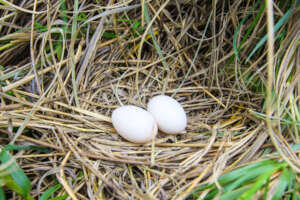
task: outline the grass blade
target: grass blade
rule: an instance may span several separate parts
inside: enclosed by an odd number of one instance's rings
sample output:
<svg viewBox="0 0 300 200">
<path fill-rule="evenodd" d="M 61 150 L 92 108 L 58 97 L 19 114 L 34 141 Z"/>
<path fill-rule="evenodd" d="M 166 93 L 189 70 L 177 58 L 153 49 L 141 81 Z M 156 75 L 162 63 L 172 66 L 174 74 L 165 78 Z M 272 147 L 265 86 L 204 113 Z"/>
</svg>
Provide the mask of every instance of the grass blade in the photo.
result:
<svg viewBox="0 0 300 200">
<path fill-rule="evenodd" d="M 79 106 L 78 91 L 77 92 L 78 88 L 76 81 L 76 73 L 75 58 L 75 54 L 73 48 L 71 48 L 71 76 L 74 95 L 75 102 L 76 106 Z M 73 42 L 73 45 L 72 45 L 74 48 L 74 45 L 76 37 L 75 32 L 76 34 L 77 25 L 78 7 L 78 0 L 75 0 L 74 3 L 74 11 L 72 25 L 71 38 Z"/>
<path fill-rule="evenodd" d="M 293 172 L 285 168 L 284 168 L 281 177 L 280 175 L 280 180 L 278 185 L 277 186 L 276 191 L 272 199 L 273 200 L 280 200 L 284 194 L 285 191 L 289 184 L 293 178 L 293 174 L 292 174 Z"/>
<path fill-rule="evenodd" d="M 284 15 L 276 24 L 274 27 L 274 33 L 276 33 L 285 23 L 288 19 L 291 14 L 291 13 L 293 9 L 291 7 Z M 249 55 L 246 61 L 247 64 L 251 58 L 262 45 L 266 42 L 267 38 L 267 33 L 257 44 L 250 54 Z"/>
<path fill-rule="evenodd" d="M 50 200 L 63 200 L 67 198 L 69 196 L 66 194 L 64 195 L 63 195 L 49 199 Z"/>
<path fill-rule="evenodd" d="M 282 164 L 275 167 L 273 167 L 265 171 L 261 171 L 262 175 L 258 178 L 250 189 L 241 195 L 240 199 L 252 199 L 253 195 L 262 187 L 263 187 L 264 184 L 268 182 L 268 180 L 273 173 L 277 170 L 281 168 L 283 166 Z"/>
<path fill-rule="evenodd" d="M 257 162 L 234 170 L 221 176 L 219 180 L 220 185 L 223 187 L 225 193 L 221 196 L 225 199 L 226 199 L 232 196 L 230 195 L 235 192 L 236 196 L 237 194 L 241 195 L 242 193 L 242 189 L 235 190 L 235 189 L 240 187 L 244 188 L 244 184 L 248 182 L 249 183 L 253 182 L 253 181 L 257 177 L 269 170 L 274 169 L 284 164 L 271 160 L 265 160 L 263 161 Z M 201 186 L 195 190 L 191 193 L 190 198 L 197 196 L 196 192 L 200 192 L 209 189 L 210 191 L 205 197 L 205 199 L 213 199 L 218 192 L 218 189 L 217 189 L 215 184 L 211 184 L 209 185 L 205 185 Z"/>
<path fill-rule="evenodd" d="M 52 150 L 45 148 L 37 146 L 31 145 L 6 145 L 3 149 L 2 151 L 20 150 L 25 150 L 27 149 L 36 150 L 43 153 L 48 153 L 52 152 Z"/>
<path fill-rule="evenodd" d="M 250 187 L 242 187 L 244 188 L 240 188 L 236 190 L 235 190 L 230 193 L 225 194 L 220 197 L 220 200 L 229 200 L 236 199 L 242 194 L 247 191 Z"/>
<path fill-rule="evenodd" d="M 14 160 L 13 161 L 9 166 L 9 167 L 4 169 L 4 173 L 6 170 L 8 174 L 5 179 L 6 179 L 6 186 L 8 187 L 19 194 L 23 197 L 28 199 L 29 198 L 29 194 L 31 190 L 31 184 L 28 178 L 23 171 Z M 6 151 L 1 151 L 0 156 L 0 160 L 2 164 L 4 164 L 11 161 L 14 158 Z"/>
<path fill-rule="evenodd" d="M 234 171 L 227 173 L 220 177 L 219 182 L 222 185 L 229 183 L 239 178 L 244 176 L 245 174 L 249 174 L 249 172 L 254 171 L 257 169 L 266 168 L 271 167 L 277 164 L 277 162 L 270 160 L 266 160 L 258 162 L 248 165 L 244 167 L 236 169 Z"/>
<path fill-rule="evenodd" d="M 240 44 L 239 48 L 243 45 L 246 40 L 257 24 L 264 10 L 265 6 L 265 2 L 263 2 L 263 4 L 257 14 L 250 26 L 242 40 Z"/>
<path fill-rule="evenodd" d="M 48 200 L 53 193 L 54 193 L 61 188 L 61 184 L 58 184 L 49 188 L 44 192 L 43 193 L 40 197 L 39 200 Z"/>
<path fill-rule="evenodd" d="M 241 27 L 245 22 L 256 7 L 259 5 L 260 1 L 256 2 L 254 6 L 252 8 L 242 20 L 241 23 L 240 23 L 235 31 L 233 39 L 233 45 L 234 53 L 237 59 L 239 60 L 238 49 L 237 45 L 237 41 L 238 33 Z M 250 28 L 244 38 L 243 41 L 246 39 L 249 33 L 248 33 L 251 28 L 251 25 Z M 241 43 L 242 45 L 242 42 Z"/>
<path fill-rule="evenodd" d="M 3 190 L 0 186 L 0 200 L 6 200 L 6 198 Z"/>
<path fill-rule="evenodd" d="M 245 171 L 245 172 L 242 177 L 238 177 L 236 181 L 235 181 L 226 188 L 226 192 L 230 192 L 234 190 L 236 188 L 242 186 L 246 183 L 248 183 L 255 179 L 257 177 L 263 174 L 263 175 L 271 171 L 273 171 L 276 169 L 278 169 L 278 166 L 279 164 L 275 165 L 270 165 L 258 167 L 248 171 Z"/>
<path fill-rule="evenodd" d="M 158 45 L 155 35 L 152 30 L 152 29 L 151 27 L 149 31 L 153 42 L 156 50 L 160 58 L 161 60 L 162 58 L 162 63 L 166 71 L 170 70 L 169 69 L 165 60 L 163 60 L 163 55 L 159 45 Z M 150 19 L 148 11 L 148 7 L 146 3 L 145 3 L 144 7 L 145 9 L 144 14 L 145 12 L 145 19 L 148 25 L 150 23 Z"/>
</svg>

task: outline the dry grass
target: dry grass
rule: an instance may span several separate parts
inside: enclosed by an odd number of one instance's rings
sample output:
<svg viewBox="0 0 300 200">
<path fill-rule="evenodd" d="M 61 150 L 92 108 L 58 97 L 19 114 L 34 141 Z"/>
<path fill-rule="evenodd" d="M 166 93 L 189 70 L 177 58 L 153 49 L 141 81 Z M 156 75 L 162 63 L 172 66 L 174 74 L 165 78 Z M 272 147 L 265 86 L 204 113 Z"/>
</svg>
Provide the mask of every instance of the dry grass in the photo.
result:
<svg viewBox="0 0 300 200">
<path fill-rule="evenodd" d="M 0 115 L 1 146 L 11 143 L 22 145 L 33 144 L 52 149 L 52 153 L 44 154 L 30 150 L 22 151 L 17 158 L 18 163 L 29 177 L 33 186 L 32 196 L 36 197 L 58 180 L 64 187 L 58 194 L 66 192 L 73 199 L 183 199 L 200 184 L 216 182 L 220 175 L 233 169 L 259 159 L 266 148 L 273 150 L 273 143 L 269 138 L 264 120 L 257 117 L 252 111 L 263 112 L 264 94 L 251 90 L 245 75 L 256 75 L 266 82 L 266 54 L 264 49 L 253 57 L 246 65 L 244 62 L 261 37 L 266 33 L 266 17 L 262 15 L 248 39 L 243 43 L 239 53 L 240 61 L 234 57 L 233 42 L 234 33 L 240 22 L 253 5 L 250 1 L 162 1 L 156 0 L 141 6 L 138 1 L 79 1 L 78 13 L 74 12 L 74 5 L 72 1 L 66 1 L 66 11 L 62 10 L 59 1 L 31 1 L 8 2 L 0 7 L 0 21 L 1 45 L 0 64 L 5 67 L 1 71 L 1 81 L 2 85 Z M 149 98 L 162 93 L 174 96 L 183 106 L 188 116 L 188 126 L 185 134 L 173 136 L 159 133 L 153 144 L 136 145 L 126 141 L 117 135 L 110 122 L 111 111 L 123 104 L 129 104 L 145 107 Z M 285 66 L 274 87 L 287 106 L 291 106 L 290 99 L 284 98 L 293 94 L 295 103 L 299 101 L 298 94 L 299 72 L 292 67 L 300 64 L 295 54 L 299 55 L 298 43 L 300 22 L 295 20 L 299 14 L 295 9 L 292 19 L 285 26 L 287 36 L 282 43 L 275 43 L 275 58 L 285 55 L 284 60 L 292 60 L 294 65 L 290 67 L 290 62 L 282 62 Z M 294 144 L 299 142 L 299 134 L 289 129 L 281 131 L 278 140 Z M 238 32 L 237 42 L 239 43 L 255 16 L 255 12 Z M 88 17 L 72 28 L 77 15 Z M 278 6 L 273 13 L 280 18 L 284 12 Z M 145 28 L 138 34 L 132 31 L 134 25 Z M 280 118 L 285 111 L 281 106 L 274 116 Z M 293 72 L 296 74 L 292 83 L 288 83 L 288 75 Z M 297 156 L 293 153 L 296 157 L 289 158 L 297 165 Z M 146 8 L 151 16 L 148 22 Z M 37 23 L 43 26 L 46 30 L 41 30 Z M 113 38 L 106 35 L 113 32 Z"/>
</svg>

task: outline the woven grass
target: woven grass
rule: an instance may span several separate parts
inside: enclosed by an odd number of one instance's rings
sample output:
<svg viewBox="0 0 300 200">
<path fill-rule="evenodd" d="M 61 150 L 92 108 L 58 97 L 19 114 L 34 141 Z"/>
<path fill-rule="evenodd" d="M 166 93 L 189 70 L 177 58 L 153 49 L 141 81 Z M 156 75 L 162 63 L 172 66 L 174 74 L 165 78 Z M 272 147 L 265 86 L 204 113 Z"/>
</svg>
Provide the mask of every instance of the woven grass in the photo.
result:
<svg viewBox="0 0 300 200">
<path fill-rule="evenodd" d="M 263 159 L 262 155 L 266 150 L 270 153 L 275 152 L 274 143 L 269 139 L 268 130 L 263 118 L 256 113 L 264 113 L 264 91 L 263 86 L 266 81 L 266 47 L 262 47 L 246 64 L 247 57 L 266 33 L 266 18 L 263 14 L 257 19 L 257 23 L 247 39 L 240 43 L 259 11 L 251 10 L 255 2 L 247 1 L 162 1 L 156 0 L 143 4 L 138 1 L 78 1 L 78 12 L 74 12 L 77 3 L 66 1 L 63 9 L 60 1 L 38 1 L 6 2 L 0 8 L 0 23 L 1 43 L 0 63 L 3 67 L 1 71 L 0 144 L 35 145 L 53 150 L 49 153 L 42 153 L 32 150 L 23 150 L 14 155 L 18 163 L 31 180 L 33 197 L 37 197 L 50 186 L 59 182 L 64 186 L 56 195 L 66 193 L 73 199 L 184 199 L 195 189 L 205 183 L 213 183 L 223 174 L 238 167 Z M 182 104 L 188 116 L 188 125 L 184 134 L 168 135 L 160 132 L 154 142 L 142 145 L 134 144 L 125 140 L 117 134 L 112 126 L 110 117 L 113 110 L 121 105 L 135 105 L 145 108 L 149 99 L 157 94 L 164 94 L 172 96 Z M 287 32 L 281 43 L 275 42 L 275 58 L 283 58 L 282 76 L 275 80 L 276 84 L 275 91 L 289 107 L 287 96 L 293 95 L 298 106 L 298 68 L 290 67 L 290 61 L 299 66 L 296 38 L 300 38 L 298 12 L 294 9 L 290 19 L 282 28 Z M 287 146 L 299 142 L 298 134 L 291 134 L 292 130 L 281 130 L 277 140 L 282 143 L 287 142 Z M 278 3 L 273 15 L 281 17 L 285 11 L 285 6 Z M 233 43 L 236 30 L 238 30 L 235 39 L 239 47 L 239 61 L 234 52 Z M 287 78 L 292 72 L 297 74 L 290 83 Z M 284 106 L 277 111 L 276 117 L 281 116 L 280 111 L 284 112 Z M 244 24 L 238 29 L 238 25 L 249 14 Z M 293 163 L 298 164 L 296 157 Z M 12 193 L 12 198 L 18 198 Z"/>
</svg>

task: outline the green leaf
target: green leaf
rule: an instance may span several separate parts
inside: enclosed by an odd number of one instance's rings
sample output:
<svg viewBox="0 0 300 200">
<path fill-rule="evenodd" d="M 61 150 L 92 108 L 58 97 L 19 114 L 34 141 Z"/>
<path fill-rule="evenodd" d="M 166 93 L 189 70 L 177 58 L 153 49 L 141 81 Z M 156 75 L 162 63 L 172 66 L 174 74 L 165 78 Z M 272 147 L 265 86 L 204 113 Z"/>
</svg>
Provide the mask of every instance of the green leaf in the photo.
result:
<svg viewBox="0 0 300 200">
<path fill-rule="evenodd" d="M 61 184 L 58 184 L 49 188 L 44 192 L 43 193 L 40 197 L 39 200 L 48 200 L 51 195 L 61 188 Z"/>
<path fill-rule="evenodd" d="M 292 175 L 293 172 L 289 170 L 286 168 L 284 168 L 282 173 L 280 177 L 280 180 L 277 186 L 276 191 L 272 199 L 273 200 L 280 200 L 282 196 L 283 196 L 285 191 L 292 179 L 293 178 Z"/>
<path fill-rule="evenodd" d="M 31 188 L 31 184 L 28 178 L 23 171 L 14 160 L 12 156 L 7 152 L 2 150 L 0 154 L 0 160 L 2 164 L 4 164 L 8 162 L 12 162 L 9 166 L 2 171 L 3 173 L 7 172 L 8 175 L 6 175 L 4 180 L 6 181 L 5 185 L 9 188 L 11 189 L 22 196 L 22 197 L 27 198 L 29 195 Z"/>
<path fill-rule="evenodd" d="M 5 174 L 7 175 L 2 175 L 1 178 L 1 185 L 5 186 L 11 189 L 19 194 L 21 193 L 21 192 L 20 188 L 16 184 L 12 178 L 9 174 L 9 172 L 2 171 L 0 172 Z M 8 171 L 7 169 L 6 171 Z"/>
</svg>

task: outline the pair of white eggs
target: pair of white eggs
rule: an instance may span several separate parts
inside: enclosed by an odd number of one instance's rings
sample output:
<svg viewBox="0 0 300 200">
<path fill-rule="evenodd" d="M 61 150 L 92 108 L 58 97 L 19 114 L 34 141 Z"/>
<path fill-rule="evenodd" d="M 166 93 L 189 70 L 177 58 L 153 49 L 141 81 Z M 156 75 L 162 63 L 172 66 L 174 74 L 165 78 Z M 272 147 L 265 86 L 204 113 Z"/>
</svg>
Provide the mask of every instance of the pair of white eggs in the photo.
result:
<svg viewBox="0 0 300 200">
<path fill-rule="evenodd" d="M 187 118 L 184 110 L 180 104 L 176 100 L 171 97 L 164 95 L 160 95 L 152 98 L 149 102 L 147 106 L 147 111 L 139 107 L 131 105 L 122 106 L 114 110 L 112 114 L 112 123 L 118 134 L 129 141 L 136 143 L 146 143 L 154 139 L 157 134 L 158 129 L 165 133 L 172 134 L 176 134 L 181 132 L 185 130 L 187 123 Z"/>
</svg>

